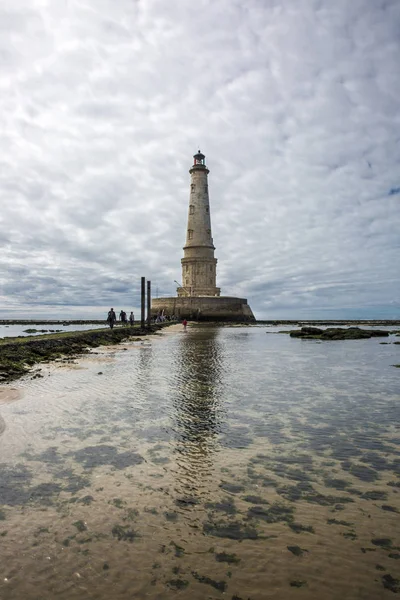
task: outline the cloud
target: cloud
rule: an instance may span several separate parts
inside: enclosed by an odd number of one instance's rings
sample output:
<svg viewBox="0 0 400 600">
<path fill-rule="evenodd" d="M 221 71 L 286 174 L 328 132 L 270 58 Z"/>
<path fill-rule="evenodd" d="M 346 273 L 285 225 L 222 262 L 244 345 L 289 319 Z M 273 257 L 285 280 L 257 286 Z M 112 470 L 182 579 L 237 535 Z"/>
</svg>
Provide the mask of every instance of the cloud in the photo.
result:
<svg viewBox="0 0 400 600">
<path fill-rule="evenodd" d="M 186 2 L 91 0 L 49 3 L 5 0 L 0 10 L 0 119 L 3 133 L 0 161 L 0 273 L 2 316 L 36 314 L 99 316 L 109 304 L 138 309 L 140 275 L 147 275 L 160 295 L 174 295 L 185 236 L 191 158 L 199 145 L 207 157 L 214 244 L 218 261 L 218 282 L 224 294 L 246 296 L 258 318 L 301 316 L 400 316 L 398 261 L 398 196 L 400 93 L 398 22 L 400 6 L 396 0 L 322 2 L 314 0 L 227 1 L 200 0 L 195 6 Z"/>
</svg>

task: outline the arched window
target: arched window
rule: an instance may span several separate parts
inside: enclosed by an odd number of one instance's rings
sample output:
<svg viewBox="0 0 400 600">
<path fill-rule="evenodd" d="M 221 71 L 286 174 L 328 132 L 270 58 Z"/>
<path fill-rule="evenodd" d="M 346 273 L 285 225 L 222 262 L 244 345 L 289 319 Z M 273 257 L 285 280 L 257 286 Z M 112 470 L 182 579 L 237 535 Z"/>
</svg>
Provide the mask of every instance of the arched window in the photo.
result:
<svg viewBox="0 0 400 600">
<path fill-rule="evenodd" d="M 189 214 L 194 214 L 194 212 L 195 208 L 193 204 L 192 203 L 189 207 Z"/>
<path fill-rule="evenodd" d="M 195 184 L 191 184 L 191 192 L 194 192 L 195 190 Z"/>
<path fill-rule="evenodd" d="M 189 229 L 188 232 L 188 238 L 189 240 L 193 239 L 193 230 Z"/>
</svg>

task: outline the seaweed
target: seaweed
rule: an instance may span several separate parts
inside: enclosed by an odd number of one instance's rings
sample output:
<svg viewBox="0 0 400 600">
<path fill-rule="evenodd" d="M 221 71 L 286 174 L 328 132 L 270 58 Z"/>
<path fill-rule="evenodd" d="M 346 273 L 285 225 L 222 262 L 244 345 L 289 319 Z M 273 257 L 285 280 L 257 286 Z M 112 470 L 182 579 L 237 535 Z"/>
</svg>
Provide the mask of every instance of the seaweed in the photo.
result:
<svg viewBox="0 0 400 600">
<path fill-rule="evenodd" d="M 301 533 L 305 532 L 314 534 L 315 532 L 314 527 L 310 525 L 306 526 L 299 523 L 292 522 L 288 522 L 288 526 L 296 533 Z"/>
<path fill-rule="evenodd" d="M 338 503 L 348 503 L 353 502 L 353 499 L 347 496 L 327 496 L 316 491 L 310 483 L 306 482 L 300 482 L 294 486 L 283 486 L 277 489 L 277 493 L 284 497 L 286 499 L 293 502 L 299 500 L 303 500 L 310 503 L 325 506 L 334 505 Z"/>
<path fill-rule="evenodd" d="M 165 519 L 171 522 L 176 522 L 178 518 L 178 514 L 175 512 L 171 512 L 168 511 L 164 512 Z"/>
<path fill-rule="evenodd" d="M 129 466 L 141 464 L 144 460 L 142 456 L 134 452 L 130 452 L 118 453 L 117 447 L 105 445 L 99 445 L 97 446 L 89 446 L 72 453 L 75 460 L 83 464 L 86 469 L 91 469 L 95 467 L 106 465 L 110 465 L 117 469 L 124 469 Z"/>
<path fill-rule="evenodd" d="M 347 527 L 353 526 L 353 523 L 348 522 L 343 520 L 338 520 L 334 518 L 327 519 L 327 521 L 328 524 L 333 524 L 345 526 L 349 526 Z"/>
<path fill-rule="evenodd" d="M 361 498 L 368 500 L 386 500 L 388 496 L 387 492 L 378 490 L 373 490 L 365 492 L 361 496 Z"/>
<path fill-rule="evenodd" d="M 226 562 L 229 564 L 237 564 L 239 563 L 241 559 L 237 557 L 237 555 L 233 553 L 234 554 L 230 554 L 224 552 L 215 554 L 215 559 L 219 562 Z"/>
<path fill-rule="evenodd" d="M 29 497 L 29 501 L 34 502 L 45 505 L 50 505 L 53 503 L 52 496 L 57 493 L 59 493 L 62 489 L 60 485 L 52 482 L 46 482 L 38 485 L 30 489 Z"/>
<path fill-rule="evenodd" d="M 82 504 L 85 505 L 90 505 L 94 500 L 93 496 L 89 495 L 87 495 L 82 498 L 78 499 L 77 502 Z"/>
<path fill-rule="evenodd" d="M 259 538 L 258 533 L 255 529 L 244 524 L 238 521 L 220 521 L 216 522 L 203 523 L 203 530 L 205 534 L 223 538 L 238 540 L 250 539 L 254 540 Z"/>
<path fill-rule="evenodd" d="M 363 481 L 370 482 L 376 481 L 379 477 L 379 473 L 375 470 L 368 467 L 364 465 L 357 464 L 353 464 L 349 469 L 349 473 Z"/>
<path fill-rule="evenodd" d="M 389 486 L 393 487 L 400 488 L 400 481 L 390 481 L 386 484 Z"/>
<path fill-rule="evenodd" d="M 379 471 L 391 468 L 388 461 L 376 452 L 371 451 L 365 454 L 360 460 L 364 463 L 368 463 L 375 469 Z"/>
<path fill-rule="evenodd" d="M 245 488 L 243 485 L 235 484 L 227 482 L 223 482 L 218 486 L 225 491 L 235 494 L 239 493 L 245 490 Z"/>
<path fill-rule="evenodd" d="M 236 514 L 237 510 L 235 505 L 232 499 L 230 498 L 226 498 L 226 499 L 219 502 L 212 503 L 208 503 L 204 506 L 208 509 L 212 509 L 227 514 L 232 514 L 230 515 Z"/>
<path fill-rule="evenodd" d="M 225 581 L 218 581 L 214 580 L 207 576 L 199 575 L 196 571 L 192 571 L 192 575 L 195 579 L 201 583 L 209 585 L 222 592 L 226 592 L 227 585 Z"/>
<path fill-rule="evenodd" d="M 172 579 L 168 581 L 167 580 L 167 585 L 172 588 L 176 590 L 181 590 L 186 588 L 189 584 L 188 580 L 184 580 L 179 578 L 177 579 Z"/>
<path fill-rule="evenodd" d="M 144 510 L 144 512 L 155 515 L 157 515 L 159 514 L 157 509 L 154 507 L 145 507 Z"/>
<path fill-rule="evenodd" d="M 385 547 L 386 548 L 390 548 L 392 545 L 392 540 L 389 538 L 373 538 L 375 539 L 371 539 L 371 543 L 377 546 Z"/>
<path fill-rule="evenodd" d="M 261 519 L 269 523 L 273 523 L 280 522 L 284 521 L 289 522 L 293 521 L 293 516 L 294 508 L 289 506 L 278 503 L 273 503 L 269 508 L 265 508 L 261 506 L 253 506 L 249 508 L 247 514 L 249 518 Z"/>
<path fill-rule="evenodd" d="M 109 500 L 109 504 L 113 504 L 116 507 L 120 509 L 124 508 L 124 507 L 126 504 L 127 503 L 120 498 L 115 498 L 110 501 Z"/>
<path fill-rule="evenodd" d="M 174 503 L 178 506 L 184 507 L 189 506 L 194 506 L 199 504 L 200 500 L 197 498 L 190 496 L 186 496 L 188 497 L 177 498 Z"/>
<path fill-rule="evenodd" d="M 400 592 L 400 581 L 397 579 L 393 578 L 390 574 L 387 574 L 382 576 L 382 581 L 384 588 L 388 589 L 393 592 L 396 593 Z"/>
<path fill-rule="evenodd" d="M 381 508 L 385 511 L 398 513 L 399 512 L 397 508 L 393 506 L 389 505 L 382 505 Z"/>
<path fill-rule="evenodd" d="M 269 502 L 259 496 L 248 495 L 244 497 L 243 500 L 249 503 L 261 505 L 262 504 L 269 504 Z"/>
<path fill-rule="evenodd" d="M 129 526 L 115 525 L 112 529 L 112 535 L 120 541 L 128 541 L 132 543 L 135 540 L 140 537 L 139 533 L 133 529 L 129 529 Z"/>
<path fill-rule="evenodd" d="M 172 542 L 171 540 L 170 545 L 174 547 L 175 557 L 180 558 L 185 554 L 185 549 L 177 544 L 173 541 Z"/>
<path fill-rule="evenodd" d="M 74 521 L 73 526 L 75 526 L 79 532 L 82 532 L 87 530 L 87 527 L 83 520 L 79 520 L 75 522 Z"/>
<path fill-rule="evenodd" d="M 293 546 L 287 546 L 287 548 L 290 552 L 296 556 L 301 556 L 306 552 L 308 552 L 308 550 L 300 548 L 299 546 L 295 545 Z"/>
<path fill-rule="evenodd" d="M 137 509 L 129 508 L 127 511 L 126 515 L 123 518 L 124 521 L 133 521 L 139 516 L 139 512 Z"/>
<path fill-rule="evenodd" d="M 326 487 L 333 488 L 340 490 L 344 490 L 351 486 L 351 482 L 345 481 L 347 480 L 332 478 L 326 478 L 324 481 Z"/>
<path fill-rule="evenodd" d="M 342 533 L 343 537 L 353 540 L 357 539 L 357 536 L 355 532 L 353 531 L 350 531 Z"/>
<path fill-rule="evenodd" d="M 18 464 L 13 467 L 10 467 L 4 463 L 0 465 L 0 504 L 15 506 L 25 504 L 29 499 L 29 493 L 26 488 L 31 482 L 33 473 L 22 464 Z"/>
</svg>

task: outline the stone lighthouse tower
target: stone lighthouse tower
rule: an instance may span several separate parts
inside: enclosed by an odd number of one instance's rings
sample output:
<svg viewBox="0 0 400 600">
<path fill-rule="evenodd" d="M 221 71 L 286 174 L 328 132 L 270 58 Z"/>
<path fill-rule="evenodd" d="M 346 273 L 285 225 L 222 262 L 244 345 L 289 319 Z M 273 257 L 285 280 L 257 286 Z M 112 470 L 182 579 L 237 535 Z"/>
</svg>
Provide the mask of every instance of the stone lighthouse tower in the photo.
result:
<svg viewBox="0 0 400 600">
<path fill-rule="evenodd" d="M 215 249 L 212 236 L 208 184 L 208 177 L 209 171 L 205 163 L 205 156 L 199 151 L 194 156 L 194 160 L 189 172 L 191 177 L 190 188 L 189 207 L 183 258 L 181 259 L 182 275 L 182 284 L 178 288 L 176 297 L 162 297 L 152 299 L 151 310 L 153 316 L 162 313 L 180 318 L 201 321 L 224 321 L 247 322 L 255 321 L 254 315 L 246 299 L 242 298 L 220 295 L 220 288 L 216 286 L 216 268 L 217 260 L 214 256 Z"/>
<path fill-rule="evenodd" d="M 182 286 L 177 289 L 178 297 L 211 297 L 220 296 L 220 290 L 216 285 L 216 268 L 217 260 L 214 256 L 214 247 L 211 229 L 211 222 L 208 183 L 208 175 L 209 171 L 205 163 L 205 156 L 199 151 L 194 157 L 194 162 L 189 172 L 191 176 L 188 218 L 186 234 L 186 242 L 184 248 L 184 256 L 181 261 L 182 267 Z"/>
</svg>

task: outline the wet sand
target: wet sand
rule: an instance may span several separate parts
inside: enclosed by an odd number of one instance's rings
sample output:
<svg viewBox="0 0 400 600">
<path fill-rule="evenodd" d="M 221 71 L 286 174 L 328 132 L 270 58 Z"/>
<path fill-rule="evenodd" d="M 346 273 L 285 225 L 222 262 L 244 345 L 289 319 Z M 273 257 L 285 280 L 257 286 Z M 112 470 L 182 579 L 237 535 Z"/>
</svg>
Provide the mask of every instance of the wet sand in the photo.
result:
<svg viewBox="0 0 400 600">
<path fill-rule="evenodd" d="M 5 386 L 0 386 L 0 405 L 15 401 L 21 398 L 22 394 L 21 390 L 17 387 Z"/>
<path fill-rule="evenodd" d="M 195 331 L 175 336 L 170 328 L 149 341 L 101 349 L 77 361 L 77 371 L 54 364 L 44 377 L 17 382 L 23 396 L 0 408 L 7 427 L 0 439 L 0 597 L 4 599 L 146 598 L 155 599 L 184 598 L 283 599 L 369 599 L 392 598 L 399 581 L 400 442 L 398 430 L 398 371 L 389 367 L 397 347 L 381 346 L 373 340 L 337 343 L 336 347 L 304 346 L 286 336 L 267 336 L 256 329 Z"/>
</svg>

